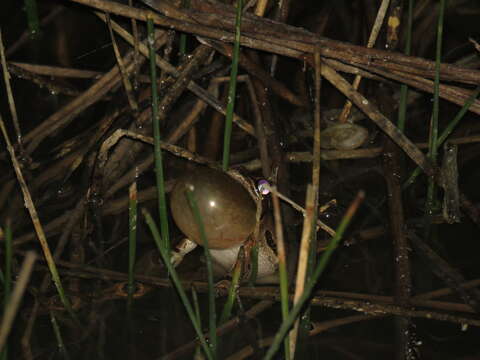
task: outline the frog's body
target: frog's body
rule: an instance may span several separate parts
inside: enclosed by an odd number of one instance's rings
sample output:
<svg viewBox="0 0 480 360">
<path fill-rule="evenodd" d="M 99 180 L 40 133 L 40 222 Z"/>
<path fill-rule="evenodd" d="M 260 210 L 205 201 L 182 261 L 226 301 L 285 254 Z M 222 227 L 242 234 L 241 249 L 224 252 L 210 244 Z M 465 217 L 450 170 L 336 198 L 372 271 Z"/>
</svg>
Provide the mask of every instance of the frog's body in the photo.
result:
<svg viewBox="0 0 480 360">
<path fill-rule="evenodd" d="M 277 266 L 277 261 L 275 253 L 267 246 L 262 246 L 260 244 L 258 253 L 257 278 L 256 283 L 259 284 L 278 283 Z M 226 249 L 211 249 L 210 253 L 214 262 L 214 274 L 218 277 L 224 277 L 230 273 L 237 259 L 241 245 Z"/>
<path fill-rule="evenodd" d="M 256 221 L 256 205 L 246 189 L 238 182 L 222 172 L 205 167 L 199 167 L 192 170 L 178 180 L 172 191 L 170 203 L 173 218 L 180 230 L 192 241 L 181 243 L 185 250 L 181 249 L 174 257 L 174 262 L 178 263 L 185 254 L 193 249 L 192 243 L 203 245 L 199 231 L 185 194 L 186 189 L 192 191 L 202 218 L 214 266 L 214 271 L 216 276 L 222 277 L 228 274 L 236 262 L 239 250 L 244 243 L 254 232 Z M 275 253 L 268 245 L 263 236 L 261 236 L 258 243 L 258 268 L 257 283 L 277 283 L 277 259 Z"/>
</svg>

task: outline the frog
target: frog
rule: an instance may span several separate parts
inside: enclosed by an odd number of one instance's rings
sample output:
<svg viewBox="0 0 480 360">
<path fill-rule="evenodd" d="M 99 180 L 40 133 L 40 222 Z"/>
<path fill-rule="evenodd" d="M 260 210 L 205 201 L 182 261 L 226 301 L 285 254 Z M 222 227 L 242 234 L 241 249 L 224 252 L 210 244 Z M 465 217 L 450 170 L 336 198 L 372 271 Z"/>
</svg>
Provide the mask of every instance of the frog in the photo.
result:
<svg viewBox="0 0 480 360">
<path fill-rule="evenodd" d="M 224 172 L 218 169 L 205 166 L 197 166 L 187 171 L 177 180 L 170 195 L 170 206 L 172 217 L 176 225 L 186 237 L 176 248 L 172 253 L 172 261 L 176 266 L 180 263 L 185 255 L 195 249 L 198 245 L 203 246 L 198 226 L 186 195 L 186 190 L 191 191 L 196 202 L 203 222 L 213 266 L 214 278 L 222 278 L 229 275 L 236 263 L 239 252 L 242 248 L 252 244 L 257 225 L 260 233 L 257 237 L 258 253 L 258 263 L 256 284 L 271 284 L 278 283 L 278 259 L 271 243 L 267 237 L 270 233 L 273 237 L 273 225 L 269 216 L 259 217 L 259 206 L 261 207 L 261 194 L 255 191 L 252 183 L 242 175 L 234 171 Z"/>
<path fill-rule="evenodd" d="M 348 118 L 345 122 L 339 122 L 339 117 L 344 109 L 333 109 L 322 111 L 322 123 L 324 127 L 321 132 L 321 140 L 320 145 L 323 149 L 334 150 L 353 150 L 359 148 L 366 142 L 369 137 L 369 133 L 366 128 L 355 123 L 365 118 L 365 115 L 355 108 L 353 108 Z M 311 136 L 313 129 L 312 125 L 313 119 L 312 114 L 302 109 L 294 112 L 292 116 L 292 122 L 296 123 L 301 127 L 306 128 L 307 133 Z M 291 140 L 295 141 L 295 137 Z"/>
<path fill-rule="evenodd" d="M 323 122 L 327 127 L 321 131 L 321 147 L 325 149 L 346 150 L 353 150 L 359 148 L 365 143 L 369 136 L 368 130 L 364 127 L 357 124 L 356 122 L 365 118 L 364 114 L 360 112 L 357 108 L 353 108 L 350 113 L 347 119 L 343 122 L 339 120 L 343 109 L 332 109 L 325 111 L 322 115 Z"/>
</svg>

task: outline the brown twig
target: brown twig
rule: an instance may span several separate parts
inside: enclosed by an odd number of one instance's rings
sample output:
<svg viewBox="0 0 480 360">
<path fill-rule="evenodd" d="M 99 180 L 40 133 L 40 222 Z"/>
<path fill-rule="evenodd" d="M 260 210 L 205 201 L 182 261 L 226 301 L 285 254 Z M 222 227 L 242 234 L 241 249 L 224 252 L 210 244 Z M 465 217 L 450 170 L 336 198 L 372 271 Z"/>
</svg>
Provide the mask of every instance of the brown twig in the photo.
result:
<svg viewBox="0 0 480 360">
<path fill-rule="evenodd" d="M 117 43 L 116 39 L 113 32 L 110 17 L 106 12 L 106 18 L 110 36 L 116 60 L 119 67 L 123 85 L 130 107 L 135 116 L 138 111 L 138 105 L 135 99 L 133 92 L 133 88 L 131 83 L 128 77 L 128 73 L 126 68 L 123 62 Z M 134 55 L 133 68 L 138 70 L 138 37 L 137 40 L 137 47 L 134 47 Z"/>
<path fill-rule="evenodd" d="M 225 115 L 226 111 L 225 107 L 218 100 L 212 96 L 204 89 L 192 81 L 187 86 L 189 90 L 215 109 Z M 156 60 L 157 66 L 169 74 L 175 77 L 179 77 L 179 71 L 173 66 L 157 55 Z M 239 116 L 235 114 L 234 115 L 233 121 L 241 128 L 248 133 L 254 136 L 254 130 L 253 126 Z M 133 44 L 134 40 L 131 34 L 130 34 L 119 25 L 112 21 L 112 26 L 115 32 L 125 40 L 131 44 Z M 139 46 L 139 50 L 143 55 L 148 57 L 148 49 L 144 44 L 140 43 Z M 102 19 L 103 19 L 103 16 L 97 15 Z"/>
<path fill-rule="evenodd" d="M 412 289 L 409 244 L 404 229 L 406 225 L 404 218 L 404 209 L 402 193 L 402 186 L 401 149 L 389 139 L 385 137 L 385 145 L 382 159 L 383 163 L 384 175 L 387 187 L 387 195 L 389 215 L 389 230 L 393 244 L 393 254 L 392 261 L 394 269 L 394 294 L 395 304 L 405 306 L 409 304 Z M 410 331 L 412 326 L 410 318 L 404 317 L 394 317 L 395 329 L 396 357 L 398 360 L 407 359 L 412 359 L 410 355 L 414 334 Z M 381 105 L 385 112 L 393 115 L 393 107 L 388 97 L 388 89 L 381 87 L 379 90 L 379 97 Z"/>
<path fill-rule="evenodd" d="M 367 48 L 371 48 L 374 46 L 384 20 L 390 1 L 391 0 L 382 0 L 381 4 L 378 10 L 377 15 L 368 40 Z M 352 105 L 352 103 L 348 100 L 347 100 L 339 117 L 339 122 L 343 123 L 347 122 L 348 118 Z M 358 90 L 362 77 L 357 74 L 354 79 L 352 86 L 355 90 Z"/>
<path fill-rule="evenodd" d="M 242 36 L 241 45 L 282 55 L 304 59 L 304 53 L 313 54 L 315 46 L 320 46 L 322 56 L 339 60 L 350 64 L 359 63 L 373 67 L 380 66 L 387 67 L 392 63 L 400 67 L 407 73 L 420 70 L 425 77 L 434 78 L 434 65 L 432 61 L 380 50 L 367 48 L 318 37 L 306 30 L 247 14 L 242 25 Z M 233 43 L 234 16 L 235 12 L 233 7 L 216 3 L 212 5 L 202 1 L 194 0 L 191 4 L 191 9 L 176 9 L 167 13 L 165 17 L 157 15 L 152 16 L 156 25 L 219 40 L 226 41 Z M 130 18 L 145 21 L 148 11 L 133 8 L 109 1 L 91 0 L 70 0 L 72 1 Z M 440 71 L 442 80 L 462 82 L 468 84 L 477 84 L 480 79 L 480 71 L 474 71 L 448 64 L 442 64 Z M 220 26 L 229 30 L 218 30 Z M 159 0 L 155 3 L 166 4 Z M 195 20 L 196 24 L 189 21 Z"/>
<path fill-rule="evenodd" d="M 421 239 L 412 231 L 409 231 L 407 235 L 415 249 L 428 261 L 433 272 L 439 277 L 456 293 L 462 298 L 464 302 L 472 308 L 478 313 L 480 312 L 480 292 L 476 289 L 465 289 L 461 286 L 465 281 L 463 275 L 455 269 L 443 259 L 439 256 Z"/>
<path fill-rule="evenodd" d="M 242 315 L 242 317 L 238 316 L 231 319 L 222 325 L 217 329 L 217 335 L 221 336 L 226 334 L 237 328 L 240 324 L 242 322 L 248 321 L 254 319 L 263 312 L 268 309 L 273 305 L 273 302 L 266 300 L 264 300 L 259 302 L 253 306 Z M 195 340 L 185 344 L 173 351 L 166 355 L 161 357 L 160 359 L 165 360 L 172 360 L 185 355 L 190 352 L 198 345 L 198 341 Z"/>
<path fill-rule="evenodd" d="M 2 33 L 0 28 L 0 61 L 1 59 L 3 77 L 7 94 L 8 102 L 13 123 L 16 134 L 16 140 L 19 146 L 20 151 L 23 152 L 22 135 L 18 118 L 15 102 L 12 91 L 10 80 L 10 73 L 9 75 L 6 59 Z"/>
<path fill-rule="evenodd" d="M 16 281 L 16 284 L 10 297 L 2 317 L 2 321 L 0 327 L 0 352 L 2 352 L 6 341 L 10 332 L 12 325 L 20 305 L 26 287 L 31 275 L 36 258 L 35 252 L 31 251 L 26 253 L 26 255 L 20 271 Z"/>
<path fill-rule="evenodd" d="M 320 291 L 312 300 L 311 304 L 314 306 L 321 306 L 334 309 L 338 309 L 351 310 L 370 315 L 393 315 L 431 319 L 450 322 L 458 324 L 466 324 L 474 326 L 480 326 L 480 321 L 475 318 L 471 318 L 460 315 L 453 315 L 441 312 L 437 312 L 429 310 L 415 310 L 410 307 L 405 307 L 375 302 L 370 299 L 366 300 L 361 300 L 347 299 L 343 297 L 334 297 L 330 295 L 323 295 L 324 292 Z M 86 266 L 80 266 L 62 261 L 59 261 L 57 265 L 75 269 L 75 271 L 65 270 L 62 273 L 66 275 L 76 276 L 84 278 L 98 278 L 108 280 L 118 280 L 125 281 L 127 278 L 127 274 L 105 269 L 100 269 L 96 267 Z M 249 287 L 242 287 L 238 289 L 238 296 L 258 299 L 279 301 L 280 297 L 278 287 L 273 288 L 265 286 L 253 288 Z M 162 279 L 155 277 L 138 275 L 137 279 L 143 282 L 159 286 L 171 286 L 169 279 Z M 203 292 L 208 291 L 206 282 L 190 281 L 182 281 L 183 286 L 187 288 L 194 286 L 199 291 Z M 471 282 L 470 286 L 478 286 L 479 280 Z"/>
</svg>

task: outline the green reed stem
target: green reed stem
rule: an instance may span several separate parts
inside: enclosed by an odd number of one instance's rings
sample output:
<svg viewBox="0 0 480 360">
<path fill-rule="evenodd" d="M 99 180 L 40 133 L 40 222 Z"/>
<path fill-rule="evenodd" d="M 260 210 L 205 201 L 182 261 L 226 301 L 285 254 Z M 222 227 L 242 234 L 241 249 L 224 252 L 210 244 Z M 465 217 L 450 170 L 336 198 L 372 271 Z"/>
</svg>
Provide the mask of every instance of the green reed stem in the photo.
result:
<svg viewBox="0 0 480 360">
<path fill-rule="evenodd" d="M 183 33 L 180 35 L 179 48 L 179 52 L 182 57 L 183 57 L 186 55 L 187 51 L 187 34 Z M 182 3 L 182 8 L 189 8 L 190 6 L 190 0 L 183 0 Z"/>
<path fill-rule="evenodd" d="M 237 261 L 236 265 L 232 273 L 232 280 L 228 292 L 227 299 L 223 308 L 219 323 L 220 326 L 225 323 L 231 316 L 232 311 L 233 307 L 236 297 L 236 291 L 238 288 L 240 281 L 242 271 L 242 267 L 243 261 Z M 243 252 L 243 249 L 238 250 Z"/>
<path fill-rule="evenodd" d="M 447 126 L 442 133 L 438 139 L 437 144 L 437 149 L 442 145 L 458 124 L 466 113 L 475 100 L 480 94 L 480 84 L 473 92 L 472 94 L 464 104 L 451 122 Z M 415 179 L 423 172 L 418 166 L 411 174 L 408 179 L 403 185 L 402 188 L 405 189 L 414 183 Z"/>
<path fill-rule="evenodd" d="M 195 313 L 190 303 L 176 271 L 170 260 L 169 250 L 165 247 L 153 218 L 147 210 L 143 208 L 142 213 L 149 227 L 163 261 L 168 270 L 171 279 L 186 310 L 192 324 L 201 344 L 204 352 L 208 359 L 213 360 L 214 356 L 211 349 L 207 343 L 202 331 L 201 325 L 197 320 Z"/>
<path fill-rule="evenodd" d="M 192 286 L 191 290 L 192 294 L 192 298 L 194 311 L 198 322 L 202 328 L 201 321 L 201 317 L 200 308 L 199 304 L 198 295 L 194 286 Z"/>
<path fill-rule="evenodd" d="M 299 315 L 305 303 L 310 296 L 320 276 L 326 267 L 331 256 L 342 238 L 344 233 L 361 201 L 365 198 L 363 193 L 359 193 L 359 194 L 347 211 L 336 230 L 336 234 L 331 240 L 326 250 L 321 257 L 311 278 L 306 282 L 304 291 L 300 297 L 296 305 L 292 309 L 287 318 L 282 324 L 275 336 L 272 344 L 265 355 L 264 360 L 271 360 L 278 350 L 284 338 Z"/>
<path fill-rule="evenodd" d="M 152 118 L 154 133 L 154 147 L 155 169 L 157 188 L 158 205 L 160 218 L 161 235 L 166 249 L 170 249 L 168 222 L 164 180 L 163 167 L 162 152 L 160 144 L 161 140 L 160 134 L 159 107 L 157 81 L 155 51 L 154 45 L 155 43 L 154 26 L 152 18 L 148 16 L 147 23 L 148 41 L 150 65 L 150 72 L 152 96 Z"/>
<path fill-rule="evenodd" d="M 229 166 L 230 147 L 234 108 L 235 104 L 236 91 L 238 68 L 240 46 L 241 30 L 241 24 L 243 1 L 241 0 L 237 0 L 237 6 L 235 28 L 235 35 L 232 59 L 232 64 L 229 84 L 227 105 L 226 112 L 226 118 L 224 134 L 223 161 L 222 164 L 223 170 L 227 170 Z"/>
<path fill-rule="evenodd" d="M 70 357 L 64 343 L 60 328 L 56 319 L 53 312 L 51 310 L 50 312 L 50 318 L 53 330 L 57 343 L 57 348 L 63 359 L 68 360 L 70 359 Z"/>
<path fill-rule="evenodd" d="M 187 198 L 190 207 L 194 216 L 195 221 L 200 233 L 200 238 L 202 242 L 204 250 L 206 261 L 208 284 L 209 321 L 209 330 L 210 343 L 214 356 L 217 352 L 216 319 L 215 296 L 212 261 L 208 242 L 208 238 L 206 234 L 204 224 L 196 201 L 192 191 L 186 190 L 185 194 Z"/>
<path fill-rule="evenodd" d="M 447 126 L 442 133 L 438 139 L 437 148 L 441 146 L 446 140 L 450 135 L 466 113 L 475 100 L 480 94 L 480 84 L 473 92 L 471 96 L 467 100 L 459 111 L 454 118 Z M 403 183 L 402 187 L 402 191 L 405 190 L 414 183 L 417 177 L 423 173 L 420 167 L 416 167 L 411 173 L 407 180 Z M 382 198 L 377 204 L 377 208 L 381 208 L 385 204 L 386 198 Z M 364 221 L 367 223 L 370 221 Z"/>
<path fill-rule="evenodd" d="M 25 0 L 25 9 L 27 16 L 28 27 L 30 31 L 30 34 L 31 38 L 35 38 L 39 34 L 40 28 L 40 24 L 38 14 L 38 9 L 36 0 Z"/>
<path fill-rule="evenodd" d="M 445 4 L 445 0 L 440 0 L 440 7 L 437 30 L 436 54 L 435 63 L 434 90 L 433 99 L 433 107 L 431 125 L 429 140 L 429 153 L 430 157 L 435 164 L 437 160 L 438 148 L 437 144 L 438 142 L 438 128 L 439 106 L 439 93 L 440 75 L 440 71 L 442 48 L 443 28 L 444 16 Z"/>
<path fill-rule="evenodd" d="M 433 164 L 437 164 L 438 152 L 438 128 L 439 106 L 439 94 L 440 70 L 442 47 L 443 29 L 445 4 L 445 0 L 440 0 L 439 14 L 437 28 L 436 56 L 435 61 L 435 69 L 433 103 L 433 108 L 430 127 L 429 146 L 429 158 L 431 159 Z M 425 210 L 427 214 L 433 213 L 435 207 L 436 197 L 435 198 L 436 190 L 435 179 L 431 178 L 428 181 L 427 196 Z"/>
<path fill-rule="evenodd" d="M 251 274 L 249 280 L 249 284 L 250 286 L 254 286 L 256 282 L 258 274 L 258 242 L 252 247 L 251 252 L 250 260 L 251 266 Z"/>
<path fill-rule="evenodd" d="M 203 328 L 201 318 L 200 307 L 197 293 L 194 286 L 192 286 L 191 290 L 192 294 L 192 298 L 194 311 L 198 322 L 199 323 L 201 328 Z M 195 351 L 194 359 L 200 358 L 201 354 L 201 346 L 197 344 Z"/>
<path fill-rule="evenodd" d="M 398 116 L 398 126 L 399 130 L 403 132 L 405 129 L 408 92 L 409 86 L 403 83 L 400 88 L 400 96 Z M 411 42 L 413 23 L 413 4 L 414 0 L 409 0 L 408 9 L 408 15 L 406 33 L 406 42 L 404 51 L 405 55 L 410 55 L 411 51 Z"/>
</svg>

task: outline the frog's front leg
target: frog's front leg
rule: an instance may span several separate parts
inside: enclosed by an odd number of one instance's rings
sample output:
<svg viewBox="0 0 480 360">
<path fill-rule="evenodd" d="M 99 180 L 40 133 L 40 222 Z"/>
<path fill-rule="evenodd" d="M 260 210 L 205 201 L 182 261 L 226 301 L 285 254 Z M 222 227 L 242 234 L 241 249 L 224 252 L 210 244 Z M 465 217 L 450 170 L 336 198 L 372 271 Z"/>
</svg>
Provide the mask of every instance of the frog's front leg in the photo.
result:
<svg viewBox="0 0 480 360">
<path fill-rule="evenodd" d="M 171 259 L 170 259 L 173 266 L 176 267 L 183 261 L 184 256 L 194 250 L 198 245 L 194 242 L 187 238 L 184 238 L 175 248 L 175 250 L 172 250 L 171 255 Z"/>
</svg>

